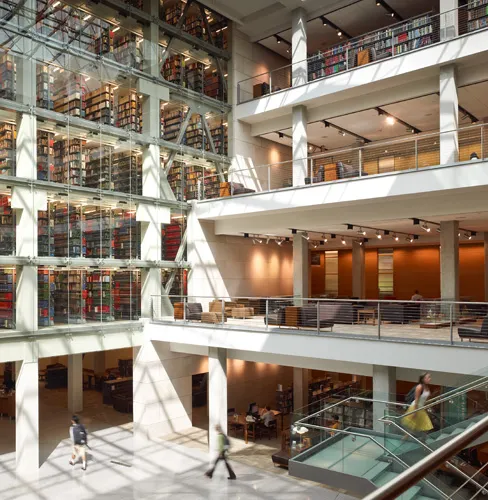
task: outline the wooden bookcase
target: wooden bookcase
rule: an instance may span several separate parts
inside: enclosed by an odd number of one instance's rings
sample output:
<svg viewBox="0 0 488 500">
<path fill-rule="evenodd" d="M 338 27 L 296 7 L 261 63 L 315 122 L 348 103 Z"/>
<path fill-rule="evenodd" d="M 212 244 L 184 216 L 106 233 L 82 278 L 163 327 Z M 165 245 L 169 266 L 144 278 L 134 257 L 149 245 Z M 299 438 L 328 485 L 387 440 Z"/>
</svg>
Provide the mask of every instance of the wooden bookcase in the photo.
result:
<svg viewBox="0 0 488 500">
<path fill-rule="evenodd" d="M 112 271 L 106 270 L 94 270 L 87 273 L 86 285 L 87 289 L 86 306 L 86 316 L 88 320 L 103 321 L 114 321 L 113 308 L 113 275 Z"/>
<path fill-rule="evenodd" d="M 51 181 L 54 169 L 54 134 L 50 132 L 46 132 L 38 129 L 37 136 L 37 178 L 40 180 Z"/>
<path fill-rule="evenodd" d="M 114 300 L 114 317 L 118 320 L 138 320 L 141 313 L 141 279 L 139 270 L 133 271 L 119 271 L 114 273 L 113 302 Z"/>
<path fill-rule="evenodd" d="M 16 321 L 15 314 L 15 293 L 16 273 L 14 268 L 0 268 L 0 328 L 7 329 L 14 329 Z"/>
<path fill-rule="evenodd" d="M 48 327 L 54 325 L 54 307 L 55 299 L 54 295 L 55 287 L 55 277 L 53 272 L 50 269 L 40 268 L 38 270 L 38 327 Z"/>
<path fill-rule="evenodd" d="M 57 324 L 61 323 L 78 324 L 86 323 L 86 270 L 67 270 L 53 271 L 55 276 L 54 307 L 54 323 Z"/>
<path fill-rule="evenodd" d="M 14 124 L 8 123 L 0 123 L 0 175 L 15 175 L 16 153 L 15 143 L 16 137 L 16 128 Z"/>
<path fill-rule="evenodd" d="M 488 0 L 472 0 L 468 2 L 467 15 L 468 22 L 467 25 L 468 32 L 475 31 L 484 28 L 488 26 Z"/>
</svg>

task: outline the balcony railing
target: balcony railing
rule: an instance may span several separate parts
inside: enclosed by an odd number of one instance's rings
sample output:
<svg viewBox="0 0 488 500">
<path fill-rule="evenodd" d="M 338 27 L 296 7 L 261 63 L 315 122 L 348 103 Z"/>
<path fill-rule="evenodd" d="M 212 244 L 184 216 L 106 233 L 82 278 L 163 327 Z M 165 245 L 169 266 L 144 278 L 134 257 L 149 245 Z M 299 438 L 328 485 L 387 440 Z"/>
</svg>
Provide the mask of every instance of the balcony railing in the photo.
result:
<svg viewBox="0 0 488 500">
<path fill-rule="evenodd" d="M 465 127 L 454 131 L 426 133 L 421 135 L 413 134 L 404 138 L 367 144 L 361 146 L 330 151 L 305 158 L 258 166 L 251 165 L 242 169 L 230 168 L 228 172 L 215 174 L 203 174 L 197 179 L 181 179 L 182 187 L 181 191 L 188 194 L 187 199 L 204 200 L 272 191 L 303 185 L 313 185 L 380 175 L 417 171 L 430 167 L 451 166 L 458 163 L 482 161 L 488 159 L 488 136 L 487 123 Z M 457 136 L 459 151 L 457 161 L 444 161 L 447 165 L 441 165 L 441 140 Z"/>
<path fill-rule="evenodd" d="M 243 103 L 287 89 L 325 78 L 360 67 L 395 57 L 486 28 L 486 12 L 480 14 L 479 10 L 484 6 L 485 2 L 471 2 L 456 9 L 438 14 L 426 13 L 348 40 L 316 54 L 302 61 L 296 62 L 243 80 L 238 83 L 238 104 Z"/>
<path fill-rule="evenodd" d="M 271 333 L 289 333 L 324 336 L 343 336 L 361 339 L 419 343 L 430 343 L 461 346 L 475 343 L 477 347 L 488 347 L 488 302 L 459 302 L 436 300 L 416 302 L 412 301 L 306 298 L 280 297 L 237 297 L 179 296 L 152 296 L 152 321 L 204 327 L 213 327 Z"/>
</svg>

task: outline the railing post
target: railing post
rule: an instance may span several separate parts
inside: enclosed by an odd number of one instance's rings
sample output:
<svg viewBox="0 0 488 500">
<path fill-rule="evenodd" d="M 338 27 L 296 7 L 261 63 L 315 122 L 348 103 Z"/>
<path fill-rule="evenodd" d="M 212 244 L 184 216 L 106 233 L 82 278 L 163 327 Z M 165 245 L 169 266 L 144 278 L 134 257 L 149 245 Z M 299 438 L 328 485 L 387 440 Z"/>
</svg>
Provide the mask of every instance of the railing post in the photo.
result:
<svg viewBox="0 0 488 500">
<path fill-rule="evenodd" d="M 237 104 L 239 105 L 241 103 L 240 94 L 240 83 L 241 82 L 237 83 Z"/>
<path fill-rule="evenodd" d="M 453 303 L 451 303 L 450 306 L 450 343 L 452 346 L 454 342 L 453 341 Z"/>
<path fill-rule="evenodd" d="M 272 92 L 272 71 L 270 71 L 269 74 L 269 94 L 273 93 Z"/>
<path fill-rule="evenodd" d="M 346 72 L 349 68 L 349 47 L 346 47 L 346 60 L 345 58 L 346 66 L 345 64 Z"/>
<path fill-rule="evenodd" d="M 381 337 L 381 317 L 380 302 L 378 302 L 378 310 L 377 308 L 378 316 L 378 325 L 377 332 L 378 338 L 380 341 Z"/>
<path fill-rule="evenodd" d="M 482 125 L 481 128 L 481 149 L 480 147 L 481 158 L 483 161 L 484 157 L 484 125 Z"/>
<path fill-rule="evenodd" d="M 186 322 L 186 312 L 187 298 L 183 298 L 183 321 Z"/>
<path fill-rule="evenodd" d="M 362 148 L 360 147 L 358 151 L 358 155 L 359 169 L 359 177 L 362 177 Z"/>
<path fill-rule="evenodd" d="M 320 332 L 320 302 L 321 301 L 317 300 L 317 333 L 319 336 Z"/>
<path fill-rule="evenodd" d="M 415 169 L 418 170 L 418 140 L 419 139 L 415 138 Z"/>
<path fill-rule="evenodd" d="M 271 175 L 270 166 L 268 163 L 267 170 L 267 175 L 268 187 L 268 191 L 271 191 Z"/>
<path fill-rule="evenodd" d="M 394 42 L 395 38 L 394 33 L 394 29 L 392 29 L 391 45 L 391 49 L 392 57 L 394 57 L 395 53 L 394 46 Z"/>
<path fill-rule="evenodd" d="M 269 299 L 266 299 L 265 310 L 265 322 L 266 330 L 270 329 L 269 328 Z"/>
<path fill-rule="evenodd" d="M 222 327 L 224 326 L 225 318 L 225 301 L 222 297 L 222 303 L 221 301 L 222 308 L 221 306 L 222 312 L 222 322 L 221 320 Z"/>
</svg>

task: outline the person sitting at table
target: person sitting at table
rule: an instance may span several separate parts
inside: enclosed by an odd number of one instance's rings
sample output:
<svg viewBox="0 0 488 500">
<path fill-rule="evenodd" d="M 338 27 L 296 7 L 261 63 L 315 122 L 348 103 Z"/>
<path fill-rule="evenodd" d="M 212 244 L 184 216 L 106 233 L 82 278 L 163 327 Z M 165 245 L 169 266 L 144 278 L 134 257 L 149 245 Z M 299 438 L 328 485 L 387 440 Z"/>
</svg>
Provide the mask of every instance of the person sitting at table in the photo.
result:
<svg viewBox="0 0 488 500">
<path fill-rule="evenodd" d="M 421 301 L 423 300 L 423 296 L 419 294 L 419 291 L 417 290 L 415 290 L 414 294 L 411 298 L 412 301 Z"/>
<path fill-rule="evenodd" d="M 334 415 L 333 418 L 333 422 L 331 426 L 331 429 L 340 429 L 340 422 L 339 417 L 338 415 Z M 331 437 L 333 437 L 336 433 L 334 432 L 330 432 Z"/>
<path fill-rule="evenodd" d="M 266 411 L 261 415 L 261 419 L 265 426 L 269 427 L 271 423 L 275 421 L 275 417 L 269 406 L 265 406 L 264 410 Z"/>
</svg>

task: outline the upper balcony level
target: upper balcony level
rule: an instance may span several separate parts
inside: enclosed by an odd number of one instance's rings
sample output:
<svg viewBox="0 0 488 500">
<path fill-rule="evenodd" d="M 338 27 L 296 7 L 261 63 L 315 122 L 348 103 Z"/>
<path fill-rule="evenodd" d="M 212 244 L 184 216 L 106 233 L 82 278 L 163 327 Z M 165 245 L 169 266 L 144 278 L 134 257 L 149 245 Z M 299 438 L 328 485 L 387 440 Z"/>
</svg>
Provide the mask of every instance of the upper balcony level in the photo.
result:
<svg viewBox="0 0 488 500">
<path fill-rule="evenodd" d="M 486 57 L 486 14 L 483 9 L 484 2 L 470 2 L 469 4 L 441 14 L 426 14 L 394 24 L 384 29 L 353 38 L 304 60 L 294 62 L 290 65 L 245 79 L 238 82 L 238 105 L 236 111 L 236 119 L 254 124 L 267 120 L 288 116 L 293 106 L 304 105 L 309 110 L 344 99 L 359 98 L 365 94 L 383 90 L 395 85 L 407 85 L 434 75 L 438 77 L 439 67 L 453 62 L 467 66 L 474 66 L 483 62 Z"/>
</svg>

